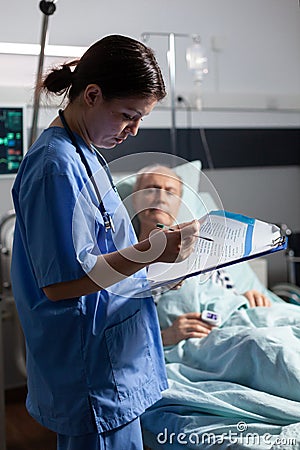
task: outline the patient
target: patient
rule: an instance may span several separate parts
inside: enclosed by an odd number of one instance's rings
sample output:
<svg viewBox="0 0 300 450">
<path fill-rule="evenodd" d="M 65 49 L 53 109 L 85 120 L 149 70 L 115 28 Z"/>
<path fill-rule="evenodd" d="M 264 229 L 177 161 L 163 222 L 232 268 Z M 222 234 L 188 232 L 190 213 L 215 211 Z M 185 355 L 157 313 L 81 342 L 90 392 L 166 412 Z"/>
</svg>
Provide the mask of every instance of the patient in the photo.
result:
<svg viewBox="0 0 300 450">
<path fill-rule="evenodd" d="M 167 167 L 158 165 L 143 168 L 138 174 L 134 189 L 133 204 L 139 220 L 138 239 L 142 240 L 148 237 L 150 232 L 156 229 L 156 224 L 159 223 L 169 226 L 176 224 L 176 217 L 180 206 L 183 186 L 181 180 L 174 171 Z M 201 320 L 201 313 L 194 311 L 178 316 L 170 326 L 162 330 L 162 339 L 165 346 L 176 344 L 184 339 L 193 338 L 200 338 L 205 336 L 211 331 L 212 327 Z M 215 291 L 217 288 L 219 297 L 231 295 L 236 296 L 237 307 L 241 306 L 240 298 L 235 288 L 234 281 L 226 270 L 217 270 L 211 274 L 211 278 L 209 282 L 203 283 L 202 290 L 206 292 L 207 289 L 204 284 L 212 289 L 211 294 L 216 295 Z M 267 307 L 271 305 L 271 302 L 267 295 L 255 289 L 250 289 L 242 294 L 247 300 L 250 307 L 257 307 L 255 306 Z M 195 280 L 189 280 L 184 283 L 195 284 Z M 178 288 L 183 287 L 179 284 Z"/>
<path fill-rule="evenodd" d="M 223 450 L 259 450 L 276 449 L 293 450 L 300 447 L 300 307 L 284 302 L 261 284 L 247 262 L 226 267 L 226 272 L 215 273 L 208 279 L 198 276 L 187 279 L 178 288 L 162 293 L 157 304 L 157 308 L 162 334 L 169 387 L 163 394 L 163 398 L 144 413 L 142 419 L 145 443 L 153 450 L 162 448 L 176 450 L 199 448 L 209 450 L 216 448 Z M 176 216 L 180 205 L 183 186 L 181 181 L 173 171 L 165 167 L 153 166 L 138 173 L 133 201 L 139 220 L 138 236 L 143 239 L 160 223 L 170 226 L 176 226 Z M 221 313 L 222 323 L 220 327 L 212 327 L 201 320 L 201 313 L 205 308 Z"/>
</svg>

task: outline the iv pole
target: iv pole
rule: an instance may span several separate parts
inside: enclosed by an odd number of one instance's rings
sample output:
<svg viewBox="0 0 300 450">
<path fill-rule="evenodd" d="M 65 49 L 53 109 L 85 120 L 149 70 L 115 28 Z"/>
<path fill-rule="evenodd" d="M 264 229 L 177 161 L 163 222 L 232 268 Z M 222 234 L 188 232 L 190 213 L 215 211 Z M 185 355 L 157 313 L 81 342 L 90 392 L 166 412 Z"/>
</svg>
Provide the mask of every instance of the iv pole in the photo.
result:
<svg viewBox="0 0 300 450">
<path fill-rule="evenodd" d="M 175 34 L 171 32 L 168 36 L 169 48 L 168 55 L 169 73 L 170 81 L 171 103 L 171 131 L 170 129 L 171 136 L 171 149 L 173 155 L 177 155 L 177 141 L 176 118 L 176 94 L 175 90 L 176 84 L 176 65 L 175 42 Z"/>
<path fill-rule="evenodd" d="M 175 36 L 178 36 L 178 34 L 173 33 L 155 32 L 144 32 L 141 37 L 144 42 L 147 42 L 151 36 L 155 35 L 158 36 L 164 36 L 168 37 L 168 64 L 169 76 L 170 88 L 171 110 L 171 126 L 170 130 L 171 144 L 171 153 L 176 156 L 177 152 L 177 144 L 176 121 L 176 94 L 175 90 L 176 82 L 176 63 L 175 40 Z M 185 35 L 179 35 L 181 36 L 187 36 Z"/>
<path fill-rule="evenodd" d="M 141 34 L 141 39 L 145 42 L 147 42 L 151 36 L 164 36 L 168 37 L 168 66 L 169 76 L 170 90 L 171 112 L 171 126 L 170 130 L 171 144 L 171 153 L 176 156 L 177 154 L 177 141 L 176 118 L 176 60 L 175 37 L 181 37 L 190 38 L 194 39 L 196 35 L 176 33 L 152 32 L 145 32 Z"/>
<path fill-rule="evenodd" d="M 44 55 L 45 46 L 48 40 L 48 28 L 49 16 L 55 12 L 56 8 L 54 3 L 56 0 L 49 1 L 47 0 L 42 0 L 39 4 L 40 9 L 44 15 L 43 19 L 41 36 L 40 53 L 38 67 L 34 97 L 33 112 L 32 124 L 30 138 L 30 144 L 31 146 L 36 139 L 37 135 L 37 128 L 39 108 L 40 96 L 40 84 L 42 77 L 45 53 Z"/>
</svg>

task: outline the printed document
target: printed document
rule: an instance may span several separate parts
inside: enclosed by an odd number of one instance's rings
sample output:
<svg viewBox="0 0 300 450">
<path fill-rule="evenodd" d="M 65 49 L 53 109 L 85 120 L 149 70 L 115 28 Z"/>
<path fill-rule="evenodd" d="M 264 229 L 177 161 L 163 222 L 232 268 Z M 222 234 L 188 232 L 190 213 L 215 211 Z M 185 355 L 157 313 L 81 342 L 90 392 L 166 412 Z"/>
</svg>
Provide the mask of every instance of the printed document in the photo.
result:
<svg viewBox="0 0 300 450">
<path fill-rule="evenodd" d="M 285 238 L 281 235 L 281 231 L 278 226 L 252 218 L 238 214 L 226 211 L 212 211 L 207 215 L 200 219 L 200 234 L 197 240 L 193 253 L 185 260 L 178 263 L 158 263 L 150 265 L 148 272 L 148 279 L 151 287 L 157 287 L 178 280 L 209 271 L 232 264 L 286 248 Z"/>
</svg>

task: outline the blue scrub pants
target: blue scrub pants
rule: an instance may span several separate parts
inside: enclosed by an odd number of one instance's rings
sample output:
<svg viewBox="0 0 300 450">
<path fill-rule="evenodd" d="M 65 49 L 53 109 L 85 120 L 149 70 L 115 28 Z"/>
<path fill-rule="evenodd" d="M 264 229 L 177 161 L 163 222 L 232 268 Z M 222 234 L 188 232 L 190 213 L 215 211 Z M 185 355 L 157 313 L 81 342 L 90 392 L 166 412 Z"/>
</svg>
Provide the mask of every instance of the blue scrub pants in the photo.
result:
<svg viewBox="0 0 300 450">
<path fill-rule="evenodd" d="M 113 430 L 99 434 L 95 433 L 77 436 L 68 436 L 60 434 L 57 435 L 57 450 L 143 450 L 142 434 L 139 417 L 131 422 Z"/>
</svg>

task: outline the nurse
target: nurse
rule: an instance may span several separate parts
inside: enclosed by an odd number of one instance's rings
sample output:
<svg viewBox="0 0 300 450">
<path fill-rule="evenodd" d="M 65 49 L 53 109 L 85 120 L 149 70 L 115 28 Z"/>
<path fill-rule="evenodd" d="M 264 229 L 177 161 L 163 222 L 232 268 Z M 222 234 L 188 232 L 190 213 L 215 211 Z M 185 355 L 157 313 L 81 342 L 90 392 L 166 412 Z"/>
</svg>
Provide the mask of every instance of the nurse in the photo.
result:
<svg viewBox="0 0 300 450">
<path fill-rule="evenodd" d="M 13 187 L 13 196 L 16 218 L 12 263 L 12 281 L 14 294 L 26 342 L 28 382 L 27 410 L 38 422 L 57 433 L 57 450 L 101 449 L 130 450 L 143 448 L 139 417 L 148 407 L 161 398 L 161 391 L 167 388 L 160 334 L 155 307 L 147 285 L 145 267 L 154 262 L 171 262 L 184 259 L 191 253 L 198 227 L 197 221 L 183 224 L 174 231 L 158 231 L 138 244 L 128 216 L 116 191 L 106 163 L 98 148 L 111 149 L 137 133 L 141 121 L 165 95 L 163 78 L 152 51 L 143 44 L 128 37 L 113 35 L 104 38 L 92 45 L 80 59 L 53 69 L 44 79 L 41 88 L 46 94 L 62 95 L 66 102 L 65 107 L 31 147 L 21 165 Z"/>
</svg>

